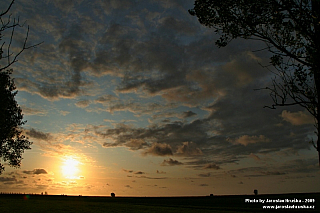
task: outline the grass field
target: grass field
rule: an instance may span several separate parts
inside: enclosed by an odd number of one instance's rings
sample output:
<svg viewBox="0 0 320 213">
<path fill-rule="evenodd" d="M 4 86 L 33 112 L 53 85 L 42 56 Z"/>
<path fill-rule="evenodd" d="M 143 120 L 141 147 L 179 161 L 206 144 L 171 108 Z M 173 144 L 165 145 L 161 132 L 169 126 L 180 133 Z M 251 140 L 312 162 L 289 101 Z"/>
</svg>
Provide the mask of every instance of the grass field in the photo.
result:
<svg viewBox="0 0 320 213">
<path fill-rule="evenodd" d="M 114 212 L 137 212 L 141 213 L 148 212 L 157 213 L 200 212 L 202 213 L 213 212 L 223 213 L 244 212 L 319 212 L 320 208 L 319 202 L 320 200 L 320 193 L 310 193 L 308 194 L 293 194 L 271 195 L 260 195 L 256 196 L 250 195 L 221 196 L 205 197 L 117 197 L 113 198 L 109 197 L 73 196 L 45 195 L 31 195 L 26 199 L 26 195 L 0 195 L 0 212 L 5 213 L 26 212 L 30 213 L 35 212 Z M 274 206 L 304 206 L 315 206 L 315 209 L 279 209 L 275 210 L 267 209 L 263 209 L 263 205 Z M 301 203 L 289 202 L 279 203 L 279 201 L 286 201 L 286 199 L 292 200 L 294 199 L 303 201 Z M 268 200 L 272 200 L 273 202 L 261 204 L 261 200 Z M 257 202 L 250 202 L 245 199 L 249 199 Z M 275 200 L 278 200 L 277 204 Z"/>
</svg>

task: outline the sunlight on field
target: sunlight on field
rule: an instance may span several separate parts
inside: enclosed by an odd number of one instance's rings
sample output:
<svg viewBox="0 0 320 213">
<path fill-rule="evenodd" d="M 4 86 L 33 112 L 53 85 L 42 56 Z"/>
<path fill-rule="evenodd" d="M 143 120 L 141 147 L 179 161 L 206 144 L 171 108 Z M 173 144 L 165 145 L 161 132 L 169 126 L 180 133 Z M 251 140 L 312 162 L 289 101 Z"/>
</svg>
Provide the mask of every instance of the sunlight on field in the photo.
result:
<svg viewBox="0 0 320 213">
<path fill-rule="evenodd" d="M 79 166 L 80 162 L 78 160 L 71 156 L 69 156 L 64 159 L 63 164 L 61 168 L 62 170 L 62 174 L 65 178 L 72 179 L 76 179 L 78 178 L 79 170 Z"/>
</svg>

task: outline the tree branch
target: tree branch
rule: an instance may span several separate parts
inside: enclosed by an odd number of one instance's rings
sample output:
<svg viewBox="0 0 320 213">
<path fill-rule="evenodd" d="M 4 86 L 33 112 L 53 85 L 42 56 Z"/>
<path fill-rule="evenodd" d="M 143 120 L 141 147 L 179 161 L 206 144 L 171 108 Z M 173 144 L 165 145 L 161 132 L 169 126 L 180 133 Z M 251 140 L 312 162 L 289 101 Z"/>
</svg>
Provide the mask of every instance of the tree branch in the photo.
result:
<svg viewBox="0 0 320 213">
<path fill-rule="evenodd" d="M 15 0 L 12 0 L 12 1 L 6 11 L 1 13 L 0 16 L 0 17 L 8 13 L 13 4 Z"/>
</svg>

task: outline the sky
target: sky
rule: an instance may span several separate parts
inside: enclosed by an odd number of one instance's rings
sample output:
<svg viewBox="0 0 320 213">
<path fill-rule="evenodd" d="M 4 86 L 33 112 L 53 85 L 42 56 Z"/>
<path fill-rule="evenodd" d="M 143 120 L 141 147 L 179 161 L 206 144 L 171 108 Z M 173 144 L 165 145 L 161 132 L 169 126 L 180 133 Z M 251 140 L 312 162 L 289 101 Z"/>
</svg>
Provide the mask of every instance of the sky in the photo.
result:
<svg viewBox="0 0 320 213">
<path fill-rule="evenodd" d="M 119 196 L 191 196 L 237 194 L 252 194 L 255 188 L 262 194 L 279 193 L 320 192 L 318 154 L 309 142 L 316 138 L 313 118 L 302 108 L 296 107 L 278 108 L 274 110 L 263 107 L 272 105 L 272 100 L 267 90 L 254 90 L 271 86 L 272 72 L 262 66 L 269 63 L 270 54 L 266 51 L 257 51 L 264 48 L 264 44 L 257 41 L 237 39 L 224 48 L 215 47 L 215 42 L 219 37 L 213 30 L 200 25 L 196 17 L 189 15 L 188 10 L 193 8 L 194 0 L 75 0 L 71 1 L 55 0 L 17 0 L 10 11 L 13 17 L 19 17 L 21 23 L 26 22 L 24 27 L 16 30 L 11 49 L 15 53 L 19 50 L 26 35 L 26 25 L 30 27 L 28 45 L 44 42 L 36 48 L 24 51 L 12 67 L 18 93 L 16 99 L 22 109 L 26 123 L 23 127 L 23 132 L 34 144 L 23 155 L 22 165 L 18 170 L 7 166 L 0 178 L 0 187 L 2 192 L 97 195 L 109 196 L 112 192 Z M 1 12 L 10 4 L 9 0 L 0 1 Z M 4 42 L 11 31 L 3 36 Z"/>
</svg>

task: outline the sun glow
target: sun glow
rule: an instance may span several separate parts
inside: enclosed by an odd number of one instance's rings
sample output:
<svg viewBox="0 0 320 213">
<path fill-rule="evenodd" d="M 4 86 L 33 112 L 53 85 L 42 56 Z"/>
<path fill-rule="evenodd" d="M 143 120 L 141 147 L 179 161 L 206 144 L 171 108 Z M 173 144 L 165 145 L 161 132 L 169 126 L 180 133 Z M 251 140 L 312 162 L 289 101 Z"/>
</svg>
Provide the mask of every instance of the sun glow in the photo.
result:
<svg viewBox="0 0 320 213">
<path fill-rule="evenodd" d="M 73 157 L 68 157 L 64 159 L 62 167 L 62 174 L 65 178 L 72 179 L 77 179 L 79 176 L 78 177 L 79 169 L 78 165 L 79 167 L 80 162 Z"/>
</svg>

